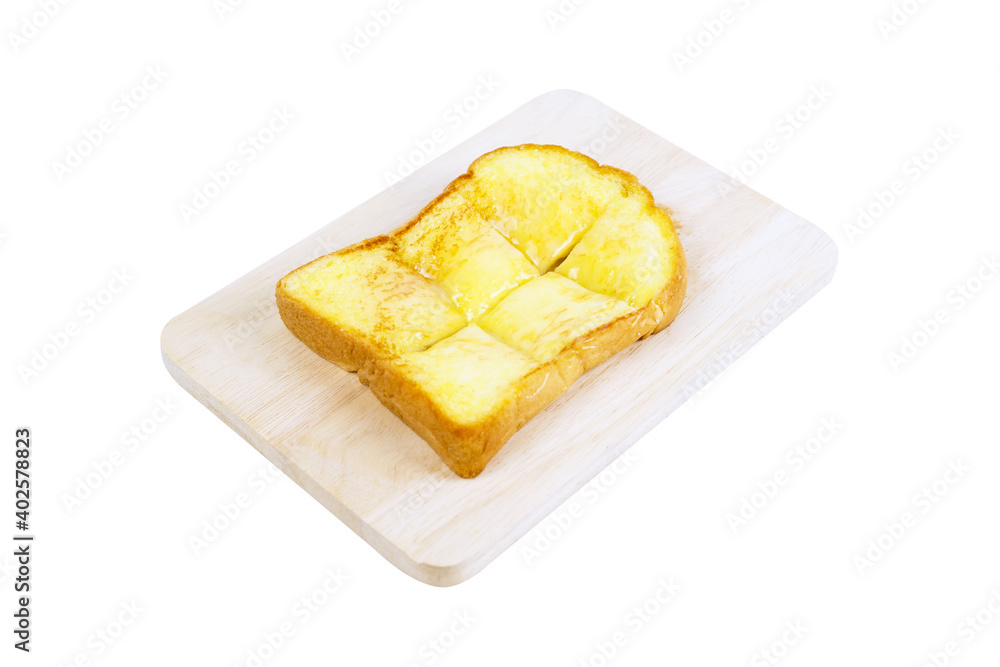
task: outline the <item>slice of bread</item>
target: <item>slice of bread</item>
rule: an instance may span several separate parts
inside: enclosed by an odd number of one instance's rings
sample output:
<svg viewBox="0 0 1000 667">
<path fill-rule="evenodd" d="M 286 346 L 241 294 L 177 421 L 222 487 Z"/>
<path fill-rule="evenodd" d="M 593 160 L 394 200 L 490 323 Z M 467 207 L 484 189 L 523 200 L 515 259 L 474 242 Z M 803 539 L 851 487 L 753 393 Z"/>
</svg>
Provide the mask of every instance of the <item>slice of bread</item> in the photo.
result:
<svg viewBox="0 0 1000 667">
<path fill-rule="evenodd" d="M 686 290 L 686 259 L 670 218 L 634 176 L 561 147 L 532 144 L 498 149 L 481 157 L 407 226 L 319 258 L 284 276 L 275 289 L 279 311 L 287 328 L 316 353 L 358 376 L 383 403 L 431 445 L 447 465 L 461 477 L 476 477 L 505 442 L 523 425 L 588 370 L 639 339 L 663 329 L 677 316 Z"/>
</svg>

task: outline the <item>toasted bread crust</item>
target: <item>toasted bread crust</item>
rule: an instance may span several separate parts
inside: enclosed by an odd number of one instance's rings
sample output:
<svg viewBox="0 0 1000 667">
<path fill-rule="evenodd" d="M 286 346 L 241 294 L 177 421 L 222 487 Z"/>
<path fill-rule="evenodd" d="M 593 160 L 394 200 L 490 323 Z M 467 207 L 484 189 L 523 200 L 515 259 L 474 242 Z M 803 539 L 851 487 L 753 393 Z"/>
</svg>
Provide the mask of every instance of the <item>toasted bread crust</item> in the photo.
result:
<svg viewBox="0 0 1000 667">
<path fill-rule="evenodd" d="M 663 330 L 675 319 L 683 303 L 687 282 L 686 260 L 667 211 L 657 207 L 650 192 L 630 173 L 611 167 L 601 166 L 594 160 L 559 146 L 530 144 L 497 150 L 549 150 L 584 158 L 592 167 L 617 174 L 631 191 L 643 197 L 648 208 L 661 219 L 671 235 L 671 250 L 676 269 L 660 293 L 645 305 L 580 336 L 567 344 L 554 358 L 539 366 L 519 380 L 492 412 L 475 425 L 459 423 L 449 416 L 426 390 L 393 363 L 393 358 L 369 344 L 363 334 L 334 324 L 296 296 L 287 286 L 288 275 L 277 284 L 276 296 L 279 313 L 287 328 L 313 351 L 347 371 L 357 371 L 359 379 L 394 413 L 428 443 L 454 472 L 463 477 L 476 477 L 510 437 L 541 410 L 564 392 L 580 375 L 603 362 L 637 340 Z M 437 204 L 471 179 L 477 164 L 497 151 L 493 151 L 477 159 L 466 173 L 456 179 L 412 220 L 389 235 L 376 237 L 343 249 L 332 254 L 344 254 L 383 246 L 393 248 L 400 234 L 414 226 Z"/>
<path fill-rule="evenodd" d="M 343 328 L 329 321 L 308 304 L 297 298 L 287 285 L 287 280 L 293 274 L 288 274 L 277 283 L 275 295 L 280 318 L 288 329 L 318 355 L 349 372 L 357 372 L 367 360 L 379 355 L 379 351 L 370 344 L 362 333 Z M 395 243 L 392 237 L 383 235 L 365 240 L 337 251 L 336 255 L 367 250 L 383 246 L 391 246 Z M 319 257 L 297 270 L 305 269 L 314 263 L 322 261 L 324 257 Z"/>
<path fill-rule="evenodd" d="M 678 268 L 660 294 L 650 303 L 659 311 L 655 318 L 657 323 L 651 333 L 658 333 L 671 324 L 676 318 L 682 306 L 687 289 L 687 279 L 688 273 L 686 255 L 679 242 L 677 241 L 674 255 L 678 264 Z"/>
</svg>

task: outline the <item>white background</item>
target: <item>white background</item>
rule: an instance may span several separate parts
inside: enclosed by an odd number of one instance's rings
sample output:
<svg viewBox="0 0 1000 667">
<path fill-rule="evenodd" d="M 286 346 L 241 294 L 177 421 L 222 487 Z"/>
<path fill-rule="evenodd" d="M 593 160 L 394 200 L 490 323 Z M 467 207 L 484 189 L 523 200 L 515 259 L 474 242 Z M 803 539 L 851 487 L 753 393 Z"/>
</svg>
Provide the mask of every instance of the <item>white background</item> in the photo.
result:
<svg viewBox="0 0 1000 667">
<path fill-rule="evenodd" d="M 12 547 L 2 549 L 4 665 L 246 665 L 283 623 L 294 632 L 261 665 L 432 665 L 767 665 L 766 649 L 784 665 L 921 664 L 996 665 L 1000 651 L 1000 579 L 1000 453 L 997 446 L 999 282 L 984 263 L 1000 251 L 996 211 L 1000 54 L 996 34 L 1000 6 L 984 1 L 906 3 L 912 15 L 886 35 L 892 2 L 763 0 L 680 3 L 592 0 L 579 6 L 542 2 L 409 1 L 350 63 L 342 50 L 384 2 L 245 2 L 222 15 L 212 0 L 160 3 L 97 0 L 62 3 L 48 20 L 35 0 L 7 0 L 0 16 L 0 279 L 5 287 L 3 325 L 3 540 L 13 533 L 12 455 L 15 426 L 33 429 L 33 652 L 12 650 Z M 174 316 L 386 187 L 386 176 L 439 126 L 447 130 L 436 156 L 537 95 L 556 88 L 580 89 L 729 173 L 775 138 L 766 160 L 743 171 L 749 185 L 828 231 L 841 249 L 835 281 L 630 451 L 633 463 L 609 485 L 574 497 L 585 509 L 568 527 L 561 509 L 471 580 L 445 590 L 404 576 L 292 482 L 269 476 L 261 456 L 172 382 L 159 360 L 159 330 Z M 180 211 L 229 159 L 242 160 L 240 172 L 201 213 L 186 221 Z M 189 540 L 242 493 L 250 500 L 230 526 L 196 554 Z M 780 470 L 790 477 L 737 531 L 726 518 Z M 250 161 L 239 145 L 266 125 L 277 107 L 295 119 Z M 817 434 L 825 418 L 843 425 L 799 470 L 785 455 Z M 55 167 L 107 118 L 112 131 L 68 174 Z M 847 229 L 898 178 L 903 192 L 859 235 Z M 500 84 L 459 125 L 444 118 L 490 75 Z M 824 85 L 831 95 L 791 134 L 779 124 Z M 118 450 L 110 475 L 79 503 L 66 502 Z M 65 343 L 36 376 L 18 372 L 53 339 Z M 916 496 L 946 475 L 950 462 L 968 470 L 938 485 L 934 503 Z M 682 589 L 668 604 L 654 601 L 663 578 Z M 321 592 L 327 573 L 349 578 L 335 594 Z M 890 358 L 915 339 L 921 347 L 900 365 Z M 958 137 L 935 155 L 934 138 L 949 128 Z M 120 293 L 102 292 L 122 269 L 129 277 Z M 306 617 L 297 601 L 312 595 L 324 602 Z M 911 158 L 927 150 L 935 162 L 914 172 Z M 158 400 L 174 406 L 161 424 L 152 420 Z M 979 291 L 969 300 L 952 290 L 966 284 Z M 631 611 L 652 599 L 645 622 Z M 92 314 L 86 299 L 112 298 Z M 161 68 L 163 81 L 145 78 L 146 67 Z M 964 620 L 983 609 L 978 632 Z M 123 118 L 123 93 L 136 106 Z M 136 427 L 145 440 L 122 437 Z"/>
</svg>

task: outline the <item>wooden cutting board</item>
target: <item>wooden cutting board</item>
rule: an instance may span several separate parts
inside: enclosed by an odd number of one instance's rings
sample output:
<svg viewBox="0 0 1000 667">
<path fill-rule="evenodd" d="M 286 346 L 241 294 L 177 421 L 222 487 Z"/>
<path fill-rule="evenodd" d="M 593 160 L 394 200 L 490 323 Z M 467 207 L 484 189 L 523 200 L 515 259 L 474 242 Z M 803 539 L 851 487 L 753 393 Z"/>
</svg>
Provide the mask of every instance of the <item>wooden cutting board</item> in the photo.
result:
<svg viewBox="0 0 1000 667">
<path fill-rule="evenodd" d="M 837 247 L 821 230 L 590 97 L 571 91 L 556 91 L 538 97 L 469 140 L 170 321 L 161 334 L 164 362 L 175 380 L 402 571 L 424 582 L 445 587 L 468 579 L 504 551 L 832 279 L 837 261 Z M 519 431 L 476 479 L 454 476 L 434 452 L 350 374 L 315 355 L 285 329 L 274 305 L 274 285 L 286 273 L 319 256 L 405 224 L 478 156 L 498 147 L 530 142 L 559 144 L 635 174 L 672 213 L 687 254 L 690 274 L 687 298 L 679 317 L 667 330 L 635 344 L 590 372 Z"/>
</svg>

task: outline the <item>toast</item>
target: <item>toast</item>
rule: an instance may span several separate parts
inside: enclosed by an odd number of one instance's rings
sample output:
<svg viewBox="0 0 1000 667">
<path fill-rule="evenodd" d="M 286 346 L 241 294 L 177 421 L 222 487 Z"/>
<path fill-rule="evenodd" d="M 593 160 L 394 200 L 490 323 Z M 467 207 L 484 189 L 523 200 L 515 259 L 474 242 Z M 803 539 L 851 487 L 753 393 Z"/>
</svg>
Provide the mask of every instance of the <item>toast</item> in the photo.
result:
<svg viewBox="0 0 1000 667">
<path fill-rule="evenodd" d="M 290 332 L 322 357 L 353 373 L 392 411 L 426 441 L 458 476 L 475 478 L 514 433 L 583 374 L 637 340 L 663 329 L 676 318 L 686 291 L 686 258 L 670 218 L 633 175 L 561 147 L 530 144 L 501 148 L 479 158 L 409 223 L 389 234 L 376 237 L 319 258 L 289 273 L 276 284 L 279 314 Z"/>
</svg>

